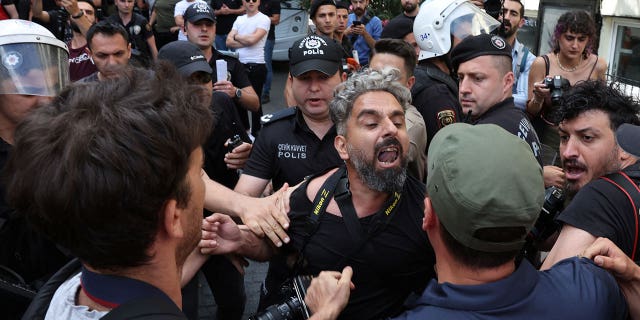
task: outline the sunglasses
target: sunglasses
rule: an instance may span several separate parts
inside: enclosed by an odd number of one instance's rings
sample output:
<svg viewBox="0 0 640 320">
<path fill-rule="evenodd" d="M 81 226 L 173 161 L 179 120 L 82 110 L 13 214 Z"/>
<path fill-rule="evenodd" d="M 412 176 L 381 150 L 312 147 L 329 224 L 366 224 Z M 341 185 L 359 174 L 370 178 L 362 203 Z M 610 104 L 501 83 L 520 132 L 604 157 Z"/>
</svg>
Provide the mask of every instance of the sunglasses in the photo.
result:
<svg viewBox="0 0 640 320">
<path fill-rule="evenodd" d="M 255 3 L 259 0 L 245 0 L 245 2 L 249 3 L 250 2 Z"/>
<path fill-rule="evenodd" d="M 204 72 L 195 72 L 189 76 L 188 81 L 191 84 L 206 84 L 212 81 L 212 77 L 211 74 Z"/>
</svg>

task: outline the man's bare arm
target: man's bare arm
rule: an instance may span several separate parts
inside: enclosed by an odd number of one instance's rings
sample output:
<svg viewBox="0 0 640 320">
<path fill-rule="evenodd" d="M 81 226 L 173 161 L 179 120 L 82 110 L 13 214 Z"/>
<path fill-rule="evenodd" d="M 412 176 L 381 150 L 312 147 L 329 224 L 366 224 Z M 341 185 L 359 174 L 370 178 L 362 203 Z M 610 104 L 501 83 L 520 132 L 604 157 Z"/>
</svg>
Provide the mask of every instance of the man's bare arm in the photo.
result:
<svg viewBox="0 0 640 320">
<path fill-rule="evenodd" d="M 540 270 L 545 270 L 550 268 L 557 262 L 564 259 L 578 255 L 581 253 L 596 240 L 596 237 L 583 230 L 570 225 L 564 225 L 553 247 L 547 256 Z"/>
</svg>

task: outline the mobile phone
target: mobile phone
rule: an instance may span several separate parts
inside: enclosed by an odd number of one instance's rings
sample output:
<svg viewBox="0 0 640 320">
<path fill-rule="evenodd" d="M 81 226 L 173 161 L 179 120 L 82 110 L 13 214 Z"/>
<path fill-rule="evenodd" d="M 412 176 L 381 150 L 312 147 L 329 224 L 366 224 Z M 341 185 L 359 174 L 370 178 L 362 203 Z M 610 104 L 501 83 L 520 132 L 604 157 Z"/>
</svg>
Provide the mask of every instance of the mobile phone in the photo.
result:
<svg viewBox="0 0 640 320">
<path fill-rule="evenodd" d="M 357 20 L 355 20 L 351 23 L 355 26 L 357 26 L 362 24 L 362 22 Z"/>
</svg>

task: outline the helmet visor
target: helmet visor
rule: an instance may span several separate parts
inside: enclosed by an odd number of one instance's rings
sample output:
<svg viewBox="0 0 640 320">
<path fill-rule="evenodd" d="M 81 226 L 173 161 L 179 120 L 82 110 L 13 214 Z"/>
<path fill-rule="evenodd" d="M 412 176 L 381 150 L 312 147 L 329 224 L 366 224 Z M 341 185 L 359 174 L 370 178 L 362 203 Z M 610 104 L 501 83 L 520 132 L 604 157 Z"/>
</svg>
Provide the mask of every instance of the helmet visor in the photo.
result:
<svg viewBox="0 0 640 320">
<path fill-rule="evenodd" d="M 466 1 L 454 9 L 449 16 L 448 21 L 451 21 L 450 28 L 452 35 L 460 40 L 462 40 L 468 36 L 474 36 L 482 34 L 488 34 L 498 27 L 501 23 L 468 1 Z"/>
<path fill-rule="evenodd" d="M 0 45 L 0 94 L 16 94 L 46 96 L 55 96 L 68 84 L 69 80 L 68 53 L 60 47 L 44 43 L 14 43 Z"/>
</svg>

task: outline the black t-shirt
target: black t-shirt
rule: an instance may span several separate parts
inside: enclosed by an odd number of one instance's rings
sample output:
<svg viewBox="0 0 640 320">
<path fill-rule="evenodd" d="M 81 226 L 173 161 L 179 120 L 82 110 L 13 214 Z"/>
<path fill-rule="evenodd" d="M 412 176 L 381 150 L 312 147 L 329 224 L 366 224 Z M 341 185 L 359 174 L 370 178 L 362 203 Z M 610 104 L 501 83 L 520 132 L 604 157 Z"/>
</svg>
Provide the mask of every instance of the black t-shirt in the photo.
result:
<svg viewBox="0 0 640 320">
<path fill-rule="evenodd" d="M 240 88 L 244 88 L 252 85 L 247 75 L 245 68 L 238 59 L 230 56 L 221 54 L 214 48 L 212 48 L 213 50 L 211 59 L 209 60 L 209 64 L 213 70 L 211 75 L 215 77 L 217 73 L 216 60 L 221 59 L 227 61 L 227 80 L 231 82 L 235 87 Z M 214 83 L 218 80 L 214 78 L 213 81 Z"/>
<path fill-rule="evenodd" d="M 416 107 L 423 117 L 427 131 L 427 144 L 425 152 L 426 154 L 431 141 L 439 129 L 447 125 L 461 121 L 461 107 L 458 98 L 458 88 L 456 82 L 447 74 L 443 72 L 431 62 L 422 62 L 415 69 L 416 84 L 411 89 L 413 105 Z"/>
<path fill-rule="evenodd" d="M 495 105 L 490 108 L 483 114 L 472 122 L 472 124 L 494 124 L 499 126 L 522 139 L 529 145 L 538 163 L 542 166 L 542 154 L 541 145 L 536 132 L 527 117 L 522 110 L 515 107 L 513 98 L 510 97 Z"/>
<path fill-rule="evenodd" d="M 250 157 L 245 166 L 243 174 L 246 174 L 263 179 L 272 179 L 274 190 L 278 189 L 286 182 L 290 185 L 298 184 L 305 176 L 323 171 L 328 168 L 337 166 L 343 163 L 334 146 L 334 140 L 336 136 L 335 126 L 331 128 L 322 139 L 318 138 L 314 132 L 309 129 L 300 111 L 296 107 L 285 109 L 274 114 L 263 116 L 263 127 L 254 143 Z"/>
<path fill-rule="evenodd" d="M 147 39 L 153 35 L 151 28 L 147 28 L 148 24 L 148 20 L 141 15 L 134 12 L 132 17 L 128 24 L 124 25 L 122 20 L 117 13 L 112 15 L 107 18 L 107 21 L 119 24 L 127 30 L 129 37 L 129 42 L 131 43 L 132 53 L 134 57 L 138 55 L 142 56 L 150 61 L 152 58 L 151 52 L 147 42 Z"/>
<path fill-rule="evenodd" d="M 271 17 L 276 14 L 280 15 L 281 10 L 280 0 L 265 0 L 260 3 L 259 11 L 271 18 Z M 271 24 L 268 34 L 267 39 L 270 40 L 275 40 L 275 30 L 276 26 L 273 24 Z"/>
<path fill-rule="evenodd" d="M 216 15 L 216 35 L 224 35 L 228 34 L 231 30 L 234 22 L 238 15 L 232 14 L 228 15 Z M 243 5 L 242 0 L 212 0 L 212 6 L 214 10 L 219 10 L 222 6 L 224 4 L 231 9 L 238 9 Z"/>
<path fill-rule="evenodd" d="M 224 146 L 225 142 L 237 134 L 246 142 L 250 142 L 245 129 L 242 124 L 232 99 L 226 93 L 213 91 L 211 106 L 214 113 L 214 118 L 215 122 L 214 129 L 205 143 L 203 148 L 205 159 L 203 168 L 210 178 L 218 182 L 231 189 L 235 187 L 239 177 L 236 169 L 228 169 L 224 160 L 224 156 L 227 152 L 227 147 Z"/>
<path fill-rule="evenodd" d="M 626 195 L 618 188 L 606 180 L 599 178 L 589 183 L 579 190 L 566 209 L 559 214 L 557 220 L 588 232 L 595 237 L 604 237 L 608 238 L 624 251 L 628 256 L 632 256 L 638 230 L 636 228 L 638 216 Z M 640 162 L 621 170 L 633 179 L 636 184 L 640 184 Z M 640 258 L 636 256 L 636 261 Z"/>
<path fill-rule="evenodd" d="M 353 241 L 342 217 L 328 213 L 320 214 L 318 229 L 308 240 L 304 254 L 308 266 L 302 270 L 301 274 L 317 274 L 323 270 L 332 270 L 341 271 L 344 266 L 350 265 L 354 271 L 353 279 L 356 289 L 352 291 L 349 303 L 341 314 L 339 319 L 378 319 L 395 315 L 402 311 L 402 304 L 412 291 L 421 292 L 429 279 L 435 276 L 433 268 L 435 261 L 433 250 L 422 228 L 425 186 L 413 177 L 408 176 L 398 205 L 386 227 L 369 238 L 363 245 Z M 291 238 L 289 249 L 301 250 L 306 238 L 306 225 L 308 217 L 313 208 L 313 204 L 306 194 L 306 184 L 294 192 L 291 198 L 290 227 L 288 231 Z M 359 219 L 363 232 L 367 232 L 375 215 Z M 381 211 L 387 210 L 386 205 Z"/>
</svg>

